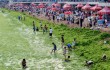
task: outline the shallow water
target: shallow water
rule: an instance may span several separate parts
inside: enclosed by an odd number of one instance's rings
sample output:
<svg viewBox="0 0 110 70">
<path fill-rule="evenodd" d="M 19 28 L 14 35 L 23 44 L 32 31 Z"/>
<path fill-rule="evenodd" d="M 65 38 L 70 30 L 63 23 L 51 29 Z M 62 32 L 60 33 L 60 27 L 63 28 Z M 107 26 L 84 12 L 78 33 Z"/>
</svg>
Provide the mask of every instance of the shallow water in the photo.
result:
<svg viewBox="0 0 110 70">
<path fill-rule="evenodd" d="M 43 36 L 42 32 L 36 32 L 36 34 L 33 33 L 32 27 L 27 26 L 22 23 L 15 18 L 13 17 L 8 13 L 4 13 L 4 14 L 0 12 L 0 39 L 1 37 L 0 42 L 0 69 L 5 70 L 22 70 L 21 66 L 21 62 L 24 57 L 26 59 L 28 68 L 25 70 L 88 70 L 87 68 L 83 66 L 83 62 L 80 62 L 77 56 L 75 55 L 70 55 L 72 56 L 70 57 L 75 59 L 68 63 L 64 62 L 64 56 L 62 54 L 62 49 L 60 44 L 61 44 L 57 38 L 54 35 L 52 39 L 49 38 L 48 33 L 44 35 Z M 53 47 L 52 42 L 55 42 L 58 48 L 56 54 L 50 54 L 51 51 Z"/>
</svg>

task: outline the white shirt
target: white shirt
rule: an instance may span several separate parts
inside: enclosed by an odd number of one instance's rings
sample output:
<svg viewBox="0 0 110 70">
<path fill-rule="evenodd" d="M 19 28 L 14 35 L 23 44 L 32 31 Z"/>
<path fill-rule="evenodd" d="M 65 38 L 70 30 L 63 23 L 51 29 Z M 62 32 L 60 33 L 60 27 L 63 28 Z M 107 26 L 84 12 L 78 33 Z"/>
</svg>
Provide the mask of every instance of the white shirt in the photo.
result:
<svg viewBox="0 0 110 70">
<path fill-rule="evenodd" d="M 94 62 L 90 60 L 90 61 L 87 62 L 87 64 L 90 64 Z"/>
<path fill-rule="evenodd" d="M 88 21 L 90 22 L 91 17 L 88 17 Z"/>
<path fill-rule="evenodd" d="M 54 32 L 52 31 L 54 30 L 50 29 L 50 33 Z"/>
<path fill-rule="evenodd" d="M 57 16 L 57 19 L 59 19 L 59 16 Z"/>
</svg>

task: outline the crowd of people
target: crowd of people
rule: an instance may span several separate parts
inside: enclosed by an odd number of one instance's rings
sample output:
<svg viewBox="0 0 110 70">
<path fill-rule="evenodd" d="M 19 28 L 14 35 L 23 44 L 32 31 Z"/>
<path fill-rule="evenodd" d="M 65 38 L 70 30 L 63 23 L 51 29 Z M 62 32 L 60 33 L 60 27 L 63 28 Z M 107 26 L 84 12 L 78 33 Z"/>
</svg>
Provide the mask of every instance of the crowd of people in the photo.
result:
<svg viewBox="0 0 110 70">
<path fill-rule="evenodd" d="M 48 20 L 52 20 L 54 22 L 68 21 L 65 23 L 70 24 L 75 24 L 75 23 L 80 25 L 80 27 L 83 27 L 83 25 L 86 18 L 88 22 L 88 25 L 86 26 L 92 27 L 97 25 L 97 21 L 100 19 L 103 19 L 101 18 L 100 18 L 98 14 L 92 12 L 88 12 L 82 11 L 78 9 L 75 9 L 75 11 L 73 11 L 74 15 L 73 14 L 65 15 L 64 10 L 62 10 L 58 12 L 47 9 L 42 9 L 42 11 L 43 13 L 41 13 L 41 10 L 39 9 L 38 8 L 35 12 L 30 6 L 28 9 L 24 8 L 20 9 L 21 8 L 11 8 L 10 6 L 10 9 L 17 11 L 17 10 L 21 10 L 21 12 L 27 11 L 28 13 L 34 16 L 35 16 L 36 13 L 38 17 L 39 16 L 42 16 L 40 15 L 43 14 L 46 18 L 48 18 Z M 71 61 L 71 55 L 68 55 L 68 51 L 72 51 L 73 47 L 75 50 L 76 46 L 77 42 L 76 43 L 76 38 L 73 39 L 73 42 L 69 43 L 65 46 L 65 42 L 64 35 L 61 35 L 61 44 L 62 42 L 61 46 L 63 50 L 63 53 L 62 53 L 64 56 L 64 61 L 67 62 Z M 42 30 L 43 34 L 44 34 L 49 32 L 49 36 L 51 39 L 53 34 L 53 30 L 50 26 L 50 30 L 49 27 L 45 24 L 43 27 L 41 20 L 39 23 L 39 27 L 36 27 L 35 21 L 33 21 L 32 24 L 33 28 L 33 32 L 36 33 L 36 31 Z M 57 49 L 57 45 L 53 42 L 52 41 L 53 48 L 51 52 L 52 55 L 52 53 L 56 54 Z M 89 66 L 95 63 L 91 60 L 89 60 L 84 63 L 86 63 L 85 65 Z M 26 59 L 23 59 L 22 62 L 22 66 L 23 68 L 27 68 L 26 61 Z M 26 18 L 27 17 L 22 16 L 18 16 L 18 20 L 24 20 L 25 22 Z M 105 24 L 105 27 L 106 25 L 109 20 L 104 16 L 103 17 L 104 21 L 103 24 Z M 107 58 L 108 57 L 104 54 L 102 58 L 103 61 L 104 59 L 104 62 Z"/>
<path fill-rule="evenodd" d="M 61 39 L 60 37 L 61 41 L 61 48 L 63 49 L 63 53 L 62 53 L 64 57 L 64 61 L 66 62 L 70 62 L 71 61 L 70 57 L 72 56 L 68 54 L 68 50 L 69 51 L 71 52 L 73 49 L 77 49 L 76 48 L 77 41 L 76 43 L 76 38 L 74 38 L 72 42 L 67 44 L 66 46 L 65 43 L 64 35 L 61 35 Z M 52 38 L 53 32 L 53 28 L 52 30 L 51 26 L 49 30 L 48 27 L 45 23 L 44 27 L 42 24 L 43 24 L 41 20 L 39 23 L 39 27 L 36 27 L 35 21 L 33 21 L 32 24 L 33 28 L 33 31 L 36 35 L 36 31 L 37 32 L 40 30 L 44 33 L 42 34 L 49 33 L 49 37 Z M 53 54 L 51 53 L 58 54 L 56 53 L 57 51 L 57 45 L 53 42 L 52 41 L 53 48 L 51 52 L 49 53 Z M 85 61 L 85 66 L 89 66 L 88 67 L 94 64 L 95 63 L 91 60 L 87 60 L 89 61 Z M 27 68 L 26 61 L 26 59 L 23 59 L 22 62 L 22 67 L 23 69 Z M 107 57 L 106 54 L 104 54 L 101 59 L 101 60 L 106 61 Z M 19 21 L 24 20 L 25 22 L 25 20 L 21 18 L 25 18 L 22 16 L 18 16 L 18 20 L 21 20 Z M 105 40 L 104 43 L 105 45 Z M 82 53 L 81 55 L 83 55 Z"/>
<path fill-rule="evenodd" d="M 74 38 L 72 43 L 70 44 L 69 42 L 66 46 L 65 43 L 64 35 L 61 35 L 61 46 L 63 50 L 63 53 L 62 53 L 64 56 L 64 61 L 66 62 L 70 62 L 71 61 L 70 56 L 72 55 L 68 55 L 68 51 L 72 51 L 72 49 L 76 49 L 76 46 L 75 48 L 77 41 L 76 43 L 76 38 Z M 49 37 L 52 38 L 52 32 L 53 32 L 52 28 L 48 29 L 48 28 L 45 24 L 43 28 L 41 24 L 43 23 L 40 21 L 40 27 L 44 35 L 44 32 L 47 32 L 45 33 L 49 32 Z M 53 42 L 52 41 L 53 48 L 51 52 L 52 55 L 52 53 L 57 54 L 56 52 L 57 50 L 57 45 Z M 89 66 L 88 67 L 94 64 L 95 63 L 91 60 L 89 60 L 85 62 L 85 66 Z M 26 61 L 24 58 L 22 61 L 22 67 L 23 69 L 27 68 Z M 40 30 L 39 29 L 37 31 L 35 23 L 33 20 L 33 24 L 31 25 L 33 25 L 33 29 L 34 33 L 37 33 L 35 32 Z M 106 61 L 107 57 L 106 54 L 104 54 L 101 59 L 101 60 Z M 105 40 L 104 43 L 105 45 Z M 38 27 L 37 26 L 37 28 L 38 28 Z"/>
<path fill-rule="evenodd" d="M 65 62 L 69 62 L 70 60 L 70 55 L 68 55 L 68 51 L 71 51 L 74 45 L 74 49 L 76 44 L 76 40 L 75 38 L 71 44 L 67 44 L 65 47 L 65 42 L 64 35 L 61 35 L 61 48 L 63 49 L 63 53 L 62 53 L 64 56 L 64 60 Z M 39 31 L 39 30 L 43 32 L 43 34 L 48 33 L 49 33 L 49 37 L 52 38 L 53 31 L 52 28 L 48 29 L 48 26 L 45 24 L 43 27 L 41 20 L 39 23 L 39 27 L 36 27 L 35 21 L 33 21 L 32 24 L 33 29 L 33 33 L 37 34 L 35 33 Z M 51 53 L 58 54 L 56 53 L 57 49 L 57 45 L 53 42 L 52 41 L 53 48 L 51 52 L 49 53 L 53 54 Z M 23 59 L 22 62 L 22 67 L 23 69 L 27 68 L 26 61 L 26 59 Z M 18 16 L 18 20 L 20 21 L 22 20 L 26 21 L 23 19 L 22 18 L 26 17 L 24 16 Z"/>
<path fill-rule="evenodd" d="M 30 5 L 26 7 L 24 6 L 22 7 L 18 6 L 20 7 L 16 6 L 13 6 L 9 7 L 9 9 L 16 10 L 16 11 L 29 12 L 30 15 L 31 13 L 34 17 L 35 15 L 39 17 L 39 16 L 43 16 L 44 19 L 52 20 L 52 21 L 57 23 L 60 22 L 64 21 L 64 23 L 70 24 L 74 24 L 72 25 L 77 24 L 78 24 L 79 27 L 96 27 L 101 26 L 106 27 L 110 24 L 107 23 L 110 23 L 110 19 L 109 14 L 107 15 L 108 14 L 100 16 L 100 15 L 96 13 L 98 12 L 88 11 L 84 11 L 80 9 L 76 8 L 75 7 L 73 11 L 71 8 L 71 11 L 67 11 L 71 13 L 65 13 L 65 10 L 61 8 L 60 10 L 59 7 L 56 11 L 56 9 L 53 10 L 49 8 L 46 6 L 46 8 L 37 8 L 37 9 L 33 6 Z M 101 23 L 104 23 L 102 25 L 98 24 L 98 20 L 100 20 L 101 19 L 105 20 Z"/>
</svg>

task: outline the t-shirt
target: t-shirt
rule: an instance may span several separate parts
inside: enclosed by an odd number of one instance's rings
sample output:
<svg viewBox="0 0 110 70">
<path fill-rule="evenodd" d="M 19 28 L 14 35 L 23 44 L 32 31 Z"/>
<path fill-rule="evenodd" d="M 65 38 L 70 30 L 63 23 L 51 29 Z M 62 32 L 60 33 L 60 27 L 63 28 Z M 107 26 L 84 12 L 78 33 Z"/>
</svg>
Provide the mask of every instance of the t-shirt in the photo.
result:
<svg viewBox="0 0 110 70">
<path fill-rule="evenodd" d="M 87 64 L 89 64 L 93 63 L 93 61 L 88 61 Z"/>
<path fill-rule="evenodd" d="M 50 33 L 54 32 L 52 31 L 54 30 L 50 29 Z"/>
<path fill-rule="evenodd" d="M 71 44 L 67 44 L 68 48 L 71 48 Z"/>
</svg>

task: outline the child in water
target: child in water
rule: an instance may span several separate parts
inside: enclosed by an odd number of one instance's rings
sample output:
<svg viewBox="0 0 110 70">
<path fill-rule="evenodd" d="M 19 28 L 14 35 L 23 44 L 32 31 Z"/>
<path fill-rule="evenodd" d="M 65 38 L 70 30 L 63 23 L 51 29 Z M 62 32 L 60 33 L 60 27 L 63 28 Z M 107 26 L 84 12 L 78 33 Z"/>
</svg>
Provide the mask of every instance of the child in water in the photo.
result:
<svg viewBox="0 0 110 70">
<path fill-rule="evenodd" d="M 27 68 L 26 64 L 26 60 L 24 58 L 22 61 L 22 68 L 25 69 Z"/>
</svg>

